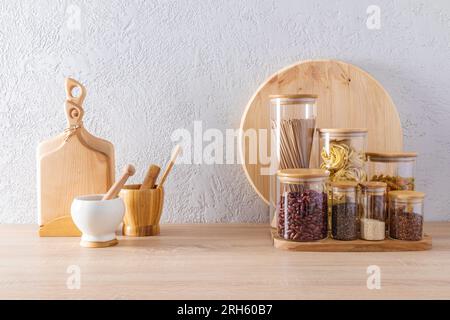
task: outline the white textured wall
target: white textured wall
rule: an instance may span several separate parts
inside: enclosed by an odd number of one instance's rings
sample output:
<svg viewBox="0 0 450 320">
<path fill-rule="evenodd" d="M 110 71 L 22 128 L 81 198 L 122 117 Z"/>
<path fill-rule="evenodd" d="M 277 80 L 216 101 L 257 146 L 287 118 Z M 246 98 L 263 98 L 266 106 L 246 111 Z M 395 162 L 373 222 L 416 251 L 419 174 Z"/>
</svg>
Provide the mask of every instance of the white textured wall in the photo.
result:
<svg viewBox="0 0 450 320">
<path fill-rule="evenodd" d="M 172 145 L 170 135 L 174 129 L 184 127 L 192 130 L 194 120 L 203 120 L 204 128 L 237 128 L 246 103 L 262 81 L 282 67 L 303 59 L 332 58 L 343 60 L 361 67 L 376 77 L 391 94 L 398 108 L 404 129 L 406 149 L 420 152 L 418 167 L 418 189 L 427 192 L 427 220 L 450 219 L 449 179 L 450 175 L 450 1 L 384 1 L 380 0 L 304 1 L 89 1 L 20 1 L 0 0 L 0 182 L 0 223 L 36 222 L 35 148 L 39 141 L 61 132 L 65 127 L 63 78 L 71 75 L 87 86 L 85 125 L 93 133 L 115 143 L 118 168 L 127 162 L 135 163 L 141 178 L 148 162 L 165 163 Z M 260 222 L 268 220 L 266 207 L 254 193 L 239 165 L 177 165 L 168 181 L 164 220 L 168 222 Z M 381 8 L 381 30 L 366 29 L 366 9 L 371 3 Z M 70 15 L 66 11 L 70 4 L 80 7 L 80 31 L 66 27 Z"/>
</svg>

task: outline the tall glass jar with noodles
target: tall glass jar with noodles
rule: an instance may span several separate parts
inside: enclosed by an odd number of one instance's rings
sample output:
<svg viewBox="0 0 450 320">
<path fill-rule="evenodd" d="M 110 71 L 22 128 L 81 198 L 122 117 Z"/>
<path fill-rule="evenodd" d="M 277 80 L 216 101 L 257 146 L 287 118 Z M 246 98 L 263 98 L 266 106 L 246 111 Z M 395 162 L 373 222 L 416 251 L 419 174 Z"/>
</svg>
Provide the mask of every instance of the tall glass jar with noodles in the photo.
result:
<svg viewBox="0 0 450 320">
<path fill-rule="evenodd" d="M 281 94 L 269 96 L 270 100 L 270 124 L 272 129 L 271 150 L 271 159 L 270 194 L 269 198 L 270 206 L 270 222 L 272 228 L 277 228 L 276 214 L 277 204 L 279 196 L 279 183 L 277 183 L 276 174 L 277 170 L 288 169 L 309 168 L 311 153 L 316 126 L 317 106 L 316 108 L 317 95 L 311 94 Z"/>
<path fill-rule="evenodd" d="M 353 128 L 331 129 L 323 128 L 318 130 L 320 139 L 319 142 L 319 158 L 320 168 L 328 171 L 330 175 L 329 178 L 329 183 L 335 182 L 350 181 L 359 183 L 367 181 L 367 175 L 365 169 L 365 155 L 367 144 L 367 129 L 363 128 Z M 329 207 L 331 207 L 331 197 L 330 186 L 328 185 L 328 191 Z M 329 212 L 329 224 L 331 224 L 331 212 Z"/>
</svg>

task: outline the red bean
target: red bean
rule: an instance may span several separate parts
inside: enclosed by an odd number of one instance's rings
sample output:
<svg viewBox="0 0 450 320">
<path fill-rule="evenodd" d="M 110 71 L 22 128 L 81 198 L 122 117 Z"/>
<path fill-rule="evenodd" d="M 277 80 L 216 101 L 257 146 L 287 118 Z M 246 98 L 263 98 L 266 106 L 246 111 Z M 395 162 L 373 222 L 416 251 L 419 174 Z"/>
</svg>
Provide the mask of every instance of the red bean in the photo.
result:
<svg viewBox="0 0 450 320">
<path fill-rule="evenodd" d="M 285 239 L 299 241 L 310 241 L 324 239 L 327 235 L 327 194 L 311 190 L 307 190 L 303 192 L 287 192 L 285 195 L 281 196 L 278 213 L 278 234 Z M 287 199 L 287 208 L 284 208 L 284 204 Z"/>
</svg>

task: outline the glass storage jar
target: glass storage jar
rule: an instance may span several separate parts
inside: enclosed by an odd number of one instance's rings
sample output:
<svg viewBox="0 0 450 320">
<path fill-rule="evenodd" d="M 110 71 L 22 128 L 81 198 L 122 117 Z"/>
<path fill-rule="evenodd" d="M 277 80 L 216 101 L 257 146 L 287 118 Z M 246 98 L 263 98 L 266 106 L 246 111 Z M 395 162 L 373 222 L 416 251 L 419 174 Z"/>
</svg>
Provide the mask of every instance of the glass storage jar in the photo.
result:
<svg viewBox="0 0 450 320">
<path fill-rule="evenodd" d="M 394 239 L 402 240 L 417 241 L 422 239 L 423 235 L 424 203 L 425 193 L 414 191 L 392 191 L 388 193 L 389 201 L 389 236 Z"/>
<path fill-rule="evenodd" d="M 325 182 L 328 176 L 328 171 L 317 169 L 284 169 L 278 171 L 277 175 L 279 183 L 277 212 L 278 228 L 278 235 L 286 240 L 301 241 L 310 241 L 323 239 L 327 237 L 327 199 Z"/>
<path fill-rule="evenodd" d="M 379 181 L 387 183 L 388 192 L 398 190 L 415 190 L 415 169 L 417 154 L 410 152 L 388 152 L 390 153 L 366 152 L 367 162 L 367 167 L 368 179 L 372 181 Z"/>
<path fill-rule="evenodd" d="M 271 133 L 271 173 L 269 187 L 270 221 L 273 228 L 277 228 L 276 215 L 276 202 L 278 201 L 276 172 L 281 169 L 296 168 L 308 168 L 310 160 L 311 152 L 316 125 L 317 108 L 316 105 L 317 95 L 309 94 L 284 94 L 282 95 L 271 95 L 269 108 Z"/>
<path fill-rule="evenodd" d="M 320 168 L 330 172 L 330 182 L 337 181 L 351 181 L 362 182 L 367 180 L 364 163 L 365 163 L 365 156 L 367 140 L 367 129 L 358 129 L 319 129 L 320 142 L 319 145 L 319 158 Z"/>
<path fill-rule="evenodd" d="M 387 230 L 387 226 L 386 222 L 387 218 L 386 209 L 386 190 L 387 184 L 382 182 L 362 182 L 359 196 L 360 218 L 360 229 L 361 239 L 372 241 L 384 240 Z"/>
<path fill-rule="evenodd" d="M 359 221 L 357 199 L 357 192 L 358 186 L 357 182 L 344 181 L 342 182 L 332 182 L 330 185 L 332 194 L 331 225 L 331 235 L 333 239 L 340 240 L 354 240 L 359 238 Z"/>
</svg>

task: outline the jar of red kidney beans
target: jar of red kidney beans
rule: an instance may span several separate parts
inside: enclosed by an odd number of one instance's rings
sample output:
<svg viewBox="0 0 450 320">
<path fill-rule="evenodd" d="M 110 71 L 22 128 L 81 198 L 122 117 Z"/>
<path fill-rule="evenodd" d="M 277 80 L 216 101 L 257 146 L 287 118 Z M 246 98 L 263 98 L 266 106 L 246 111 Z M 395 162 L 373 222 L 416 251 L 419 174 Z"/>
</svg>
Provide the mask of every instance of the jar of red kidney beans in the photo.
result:
<svg viewBox="0 0 450 320">
<path fill-rule="evenodd" d="M 279 194 L 277 206 L 277 227 L 278 235 L 286 240 L 299 241 L 311 241 L 323 239 L 327 237 L 328 203 L 326 188 L 326 182 L 329 174 L 326 170 L 316 169 L 284 169 L 277 172 L 277 193 Z"/>
<path fill-rule="evenodd" d="M 413 241 L 418 241 L 422 239 L 423 235 L 424 200 L 425 194 L 421 192 L 413 191 L 401 191 L 392 191 L 388 193 L 389 203 L 389 236 L 394 239 Z"/>
</svg>

